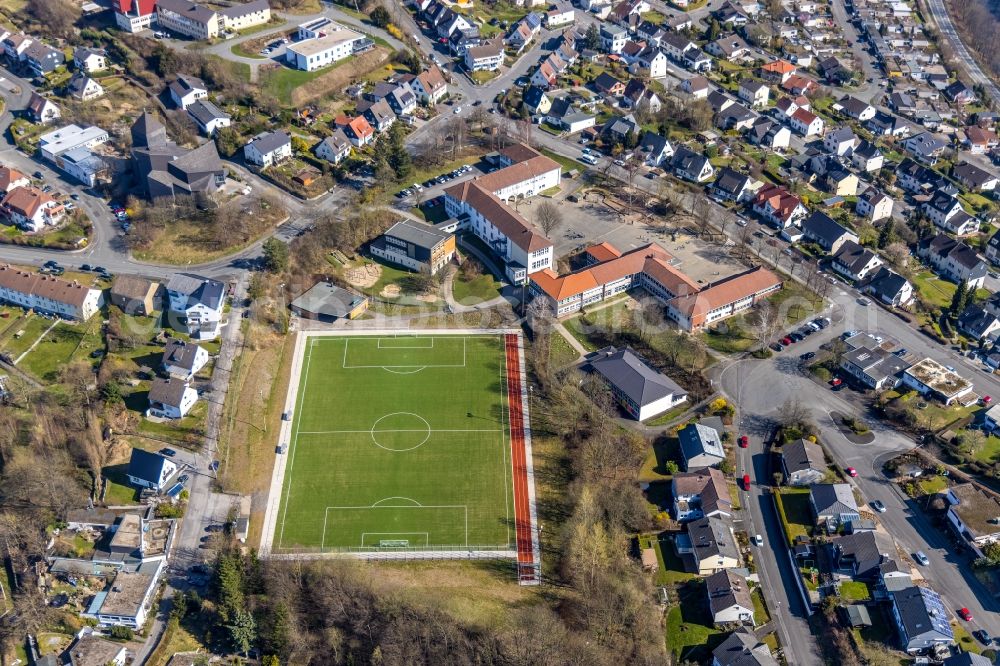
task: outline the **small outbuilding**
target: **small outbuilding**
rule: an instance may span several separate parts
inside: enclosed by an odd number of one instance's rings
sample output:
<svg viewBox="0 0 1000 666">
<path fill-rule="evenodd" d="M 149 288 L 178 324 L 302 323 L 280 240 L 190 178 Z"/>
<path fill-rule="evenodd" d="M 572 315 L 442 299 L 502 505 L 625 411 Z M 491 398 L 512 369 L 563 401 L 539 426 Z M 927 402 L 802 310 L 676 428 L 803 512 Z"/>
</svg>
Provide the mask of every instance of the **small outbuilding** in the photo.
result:
<svg viewBox="0 0 1000 666">
<path fill-rule="evenodd" d="M 345 318 L 351 320 L 358 318 L 367 310 L 369 303 L 368 298 L 355 292 L 338 286 L 330 282 L 319 282 L 293 300 L 290 306 L 294 313 L 304 318 L 322 321 L 332 321 Z"/>
</svg>

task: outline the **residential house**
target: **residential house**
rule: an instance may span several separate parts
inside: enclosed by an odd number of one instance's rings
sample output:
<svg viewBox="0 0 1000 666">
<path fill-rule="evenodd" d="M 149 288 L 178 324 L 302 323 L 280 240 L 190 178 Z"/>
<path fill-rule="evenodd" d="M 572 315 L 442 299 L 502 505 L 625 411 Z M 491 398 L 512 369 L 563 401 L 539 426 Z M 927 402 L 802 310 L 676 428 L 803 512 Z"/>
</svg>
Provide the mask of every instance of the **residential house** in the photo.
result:
<svg viewBox="0 0 1000 666">
<path fill-rule="evenodd" d="M 85 321 L 98 312 L 104 303 L 102 290 L 82 285 L 78 282 L 32 272 L 22 271 L 8 265 L 0 265 L 0 300 L 23 308 L 52 314 L 69 319 Z"/>
<path fill-rule="evenodd" d="M 359 148 L 368 144 L 374 139 L 375 131 L 364 116 L 358 116 L 348 120 L 343 124 L 342 128 L 352 145 Z"/>
<path fill-rule="evenodd" d="M 170 459 L 160 454 L 133 447 L 126 475 L 132 485 L 141 488 L 148 488 L 160 492 L 177 471 L 177 465 Z"/>
<path fill-rule="evenodd" d="M 967 652 L 963 651 L 951 655 L 942 661 L 942 666 L 992 666 L 993 662 L 988 658 L 974 652 Z"/>
<path fill-rule="evenodd" d="M 149 405 L 146 412 L 146 416 L 164 419 L 180 419 L 187 415 L 198 399 L 197 391 L 186 382 L 175 379 L 165 379 L 158 377 L 153 380 L 148 395 Z"/>
<path fill-rule="evenodd" d="M 762 78 L 773 83 L 782 84 L 797 71 L 796 66 L 783 59 L 777 59 L 761 66 L 760 71 Z"/>
<path fill-rule="evenodd" d="M 101 637 L 92 633 L 82 633 L 66 651 L 65 656 L 68 656 L 67 666 L 125 666 L 128 652 L 124 644 Z M 40 659 L 35 662 L 41 664 Z M 53 661 L 53 666 L 58 662 Z"/>
<path fill-rule="evenodd" d="M 932 238 L 921 241 L 916 254 L 929 263 L 940 276 L 957 283 L 964 282 L 972 289 L 979 289 L 986 280 L 987 269 L 986 264 L 973 249 L 964 243 L 945 234 L 938 234 Z"/>
<path fill-rule="evenodd" d="M 682 556 L 693 559 L 693 567 L 699 575 L 706 576 L 722 571 L 738 567 L 741 562 L 739 550 L 736 543 L 731 518 L 724 516 L 708 517 L 687 523 L 686 532 L 678 537 L 677 546 L 678 551 Z"/>
<path fill-rule="evenodd" d="M 687 400 L 687 393 L 675 382 L 650 366 L 647 361 L 630 350 L 607 347 L 588 356 L 588 367 L 602 378 L 621 407 L 634 419 L 641 421 L 657 416 Z"/>
<path fill-rule="evenodd" d="M 892 198 L 870 185 L 858 198 L 855 210 L 856 214 L 867 219 L 873 223 L 877 222 L 883 219 L 887 219 L 891 217 L 894 202 Z"/>
<path fill-rule="evenodd" d="M 100 97 L 105 94 L 104 88 L 95 80 L 82 72 L 78 72 L 72 76 L 66 87 L 66 94 L 74 99 L 81 101 L 89 101 Z"/>
<path fill-rule="evenodd" d="M 164 350 L 161 363 L 162 370 L 172 378 L 190 381 L 208 362 L 209 358 L 208 351 L 196 344 L 174 338 L 169 341 Z"/>
<path fill-rule="evenodd" d="M 791 443 L 784 445 L 781 449 L 781 464 L 785 484 L 793 486 L 806 486 L 818 483 L 825 477 L 827 470 L 825 458 L 822 448 L 814 442 L 803 439 L 799 439 Z"/>
<path fill-rule="evenodd" d="M 188 106 L 187 111 L 189 115 L 198 127 L 201 132 L 207 136 L 212 137 L 221 128 L 227 127 L 231 126 L 231 117 L 228 113 L 224 112 L 211 102 L 207 100 L 199 100 Z"/>
<path fill-rule="evenodd" d="M 818 69 L 826 81 L 835 85 L 844 85 L 851 77 L 851 71 L 841 64 L 836 57 L 831 56 L 819 62 Z"/>
<path fill-rule="evenodd" d="M 196 101 L 208 98 L 208 90 L 206 84 L 200 79 L 189 75 L 181 74 L 174 81 L 169 84 L 168 89 L 170 97 L 175 106 L 181 109 L 187 109 L 188 106 Z"/>
<path fill-rule="evenodd" d="M 843 483 L 835 484 L 813 484 L 810 488 L 810 506 L 816 525 L 840 526 L 860 519 L 858 508 L 851 485 Z"/>
<path fill-rule="evenodd" d="M 411 82 L 411 87 L 423 104 L 429 105 L 433 105 L 438 103 L 448 95 L 448 88 L 447 83 L 440 69 L 435 66 L 431 67 L 417 75 Z"/>
<path fill-rule="evenodd" d="M 43 76 L 52 72 L 65 63 L 65 55 L 62 50 L 50 46 L 39 41 L 34 41 L 22 52 L 22 59 L 28 66 L 35 76 Z"/>
<path fill-rule="evenodd" d="M 877 136 L 900 137 L 906 137 L 911 131 L 911 125 L 901 117 L 881 111 L 877 111 L 874 117 L 863 123 L 863 127 Z"/>
<path fill-rule="evenodd" d="M 911 158 L 905 158 L 896 169 L 897 185 L 905 191 L 914 194 L 926 194 L 937 190 L 951 194 L 958 194 L 959 190 L 940 174 L 919 164 Z"/>
<path fill-rule="evenodd" d="M 908 305 L 913 300 L 913 286 L 906 278 L 883 266 L 874 274 L 865 287 L 865 291 L 875 297 L 880 301 L 890 306 L 901 307 Z"/>
<path fill-rule="evenodd" d="M 671 486 L 674 516 L 676 520 L 682 523 L 703 518 L 732 514 L 732 503 L 726 479 L 722 472 L 711 467 L 694 472 L 678 472 L 673 475 Z"/>
<path fill-rule="evenodd" d="M 851 578 L 862 581 L 877 582 L 881 576 L 884 565 L 894 560 L 896 549 L 892 538 L 886 533 L 873 530 L 867 530 L 850 533 L 833 539 L 831 545 L 833 566 L 838 570 L 847 573 Z"/>
<path fill-rule="evenodd" d="M 21 34 L 8 34 L 3 40 L 4 53 L 12 62 L 16 63 L 23 60 L 23 54 L 34 41 L 31 37 Z"/>
<path fill-rule="evenodd" d="M 733 129 L 740 131 L 751 128 L 758 117 L 756 113 L 748 109 L 741 104 L 734 103 L 726 106 L 727 107 L 716 115 L 714 121 L 716 126 L 725 130 Z"/>
<path fill-rule="evenodd" d="M 6 194 L 0 202 L 0 209 L 10 220 L 13 224 L 28 232 L 39 232 L 47 226 L 55 225 L 61 220 L 65 212 L 65 207 L 47 193 L 36 187 L 16 187 Z"/>
<path fill-rule="evenodd" d="M 979 221 L 966 212 L 958 198 L 946 192 L 935 191 L 929 200 L 923 203 L 922 210 L 935 225 L 940 228 L 959 236 L 971 234 L 979 230 Z"/>
<path fill-rule="evenodd" d="M 630 71 L 652 79 L 658 79 L 666 76 L 668 59 L 665 53 L 657 47 L 648 46 L 639 53 L 631 67 Z"/>
<path fill-rule="evenodd" d="M 107 589 L 97 594 L 84 616 L 96 619 L 99 627 L 125 626 L 137 632 L 145 626 L 154 595 L 158 587 L 158 579 L 165 562 L 161 560 L 147 571 L 138 571 L 118 570 Z"/>
<path fill-rule="evenodd" d="M 661 135 L 648 131 L 646 131 L 640 140 L 639 145 L 639 149 L 644 153 L 645 157 L 644 163 L 648 166 L 654 167 L 658 167 L 674 155 L 674 148 L 666 138 Z"/>
<path fill-rule="evenodd" d="M 686 68 L 693 72 L 707 72 L 712 70 L 712 60 L 710 56 L 699 48 L 695 46 L 685 49 L 681 55 L 681 61 Z"/>
<path fill-rule="evenodd" d="M 799 108 L 789 117 L 789 122 L 792 130 L 806 138 L 822 134 L 824 129 L 824 123 L 822 118 L 803 108 Z"/>
<path fill-rule="evenodd" d="M 316 147 L 316 155 L 321 158 L 336 165 L 351 155 L 352 147 L 352 143 L 344 131 L 340 129 L 336 129 L 331 135 L 323 139 Z"/>
<path fill-rule="evenodd" d="M 986 340 L 995 341 L 1000 335 L 1000 318 L 979 304 L 971 304 L 959 315 L 957 323 L 958 329 L 969 337 L 976 340 Z"/>
<path fill-rule="evenodd" d="M 897 387 L 901 381 L 901 373 L 910 365 L 899 357 L 878 346 L 861 345 L 844 353 L 841 358 L 840 369 L 868 388 L 878 391 Z"/>
<path fill-rule="evenodd" d="M 593 86 L 596 91 L 605 96 L 619 96 L 623 94 L 625 90 L 625 83 L 624 83 L 606 72 L 602 72 L 593 80 Z"/>
<path fill-rule="evenodd" d="M 721 90 L 716 89 L 710 92 L 706 98 L 714 113 L 719 113 L 737 103 L 731 97 Z"/>
<path fill-rule="evenodd" d="M 753 194 L 752 186 L 754 181 L 750 176 L 736 171 L 729 167 L 725 167 L 719 172 L 715 181 L 710 185 L 709 190 L 712 197 L 720 201 L 733 201 L 739 203 L 743 203 L 749 200 Z"/>
<path fill-rule="evenodd" d="M 278 164 L 292 156 L 291 136 L 285 131 L 274 131 L 272 132 L 265 132 L 258 135 L 244 146 L 244 158 L 248 163 L 263 167 L 267 167 Z"/>
<path fill-rule="evenodd" d="M 780 85 L 783 90 L 792 95 L 806 95 L 814 90 L 818 87 L 815 81 L 799 74 L 792 74 Z"/>
<path fill-rule="evenodd" d="M 695 423 L 686 426 L 678 432 L 678 436 L 684 470 L 690 471 L 713 467 L 725 459 L 725 453 L 719 432 L 713 428 Z"/>
<path fill-rule="evenodd" d="M 975 102 L 976 98 L 974 91 L 961 81 L 956 81 L 944 88 L 943 93 L 947 100 L 955 104 L 963 106 Z"/>
<path fill-rule="evenodd" d="M 863 247 L 856 242 L 848 239 L 833 256 L 831 265 L 834 270 L 842 275 L 856 281 L 862 280 L 883 264 L 880 258 L 873 252 Z"/>
<path fill-rule="evenodd" d="M 695 99 L 704 99 L 708 97 L 710 89 L 709 81 L 703 76 L 695 76 L 682 81 L 679 86 L 681 90 Z"/>
<path fill-rule="evenodd" d="M 6 166 L 0 166 L 0 192 L 7 193 L 19 187 L 29 187 L 31 183 L 30 179 L 24 174 L 19 171 Z"/>
<path fill-rule="evenodd" d="M 978 489 L 974 484 L 966 482 L 954 485 L 947 489 L 944 496 L 949 504 L 947 514 L 948 522 L 958 535 L 975 550 L 979 556 L 983 557 L 983 548 L 988 545 L 1000 541 L 1000 524 L 997 520 L 1000 515 L 1000 503 L 992 496 Z"/>
<path fill-rule="evenodd" d="M 823 138 L 823 147 L 829 153 L 837 157 L 850 156 L 860 141 L 850 127 L 845 125 L 838 127 L 827 132 Z"/>
<path fill-rule="evenodd" d="M 709 43 L 705 47 L 705 51 L 710 54 L 720 59 L 737 62 L 747 58 L 751 55 L 750 48 L 742 38 L 735 34 L 730 34 L 721 37 Z"/>
<path fill-rule="evenodd" d="M 858 243 L 858 236 L 832 219 L 826 214 L 820 211 L 815 211 L 801 222 L 801 226 L 804 237 L 807 241 L 815 243 L 825 252 L 829 254 L 837 254 L 842 246 L 848 242 Z"/>
<path fill-rule="evenodd" d="M 567 97 L 560 97 L 553 102 L 545 118 L 550 125 L 563 130 L 570 134 L 580 132 L 595 126 L 596 122 L 596 116 L 579 110 L 573 107 L 571 100 Z"/>
<path fill-rule="evenodd" d="M 778 662 L 772 655 L 770 649 L 767 644 L 757 639 L 753 632 L 742 628 L 732 633 L 712 651 L 713 658 L 709 665 L 714 666 L 777 666 Z"/>
<path fill-rule="evenodd" d="M 389 104 L 385 99 L 378 99 L 377 101 L 371 102 L 366 102 L 358 105 L 357 110 L 362 113 L 371 126 L 379 133 L 383 133 L 389 130 L 396 121 L 396 116 Z"/>
<path fill-rule="evenodd" d="M 748 140 L 753 144 L 777 151 L 788 150 L 791 139 L 791 133 L 788 128 L 768 118 L 761 116 L 756 119 L 747 134 Z"/>
<path fill-rule="evenodd" d="M 552 100 L 541 87 L 532 85 L 525 89 L 522 96 L 522 102 L 532 115 L 538 114 L 541 115 L 546 115 L 552 107 Z"/>
<path fill-rule="evenodd" d="M 738 624 L 751 626 L 755 626 L 754 607 L 750 592 L 748 581 L 741 575 L 727 568 L 710 575 L 705 580 L 706 592 L 708 597 L 709 609 L 713 622 L 717 626 Z"/>
<path fill-rule="evenodd" d="M 670 163 L 671 168 L 677 176 L 685 180 L 698 183 L 705 182 L 711 178 L 715 171 L 708 158 L 702 154 L 694 152 L 686 146 L 682 145 L 676 149 Z"/>
<path fill-rule="evenodd" d="M 218 281 L 187 273 L 174 273 L 166 284 L 169 309 L 171 313 L 183 315 L 186 330 L 191 337 L 200 340 L 211 340 L 218 337 L 225 300 L 225 285 Z"/>
<path fill-rule="evenodd" d="M 904 140 L 902 145 L 913 158 L 919 162 L 928 166 L 933 166 L 938 160 L 948 144 L 946 140 L 929 132 L 922 132 Z"/>
<path fill-rule="evenodd" d="M 985 251 L 986 258 L 992 263 L 995 264 L 1000 263 L 1000 230 L 991 236 L 987 244 Z"/>
<path fill-rule="evenodd" d="M 638 110 L 641 109 L 650 113 L 657 113 L 663 105 L 659 97 L 653 89 L 645 84 L 641 79 L 631 79 L 627 85 L 622 96 L 622 101 L 627 107 Z"/>
<path fill-rule="evenodd" d="M 620 54 L 624 48 L 628 38 L 628 32 L 624 27 L 610 23 L 602 22 L 599 29 L 599 36 L 601 48 L 605 52 L 613 54 Z"/>
<path fill-rule="evenodd" d="M 107 68 L 107 60 L 105 51 L 86 47 L 76 47 L 73 52 L 74 66 L 79 70 L 88 73 L 95 73 L 103 70 Z"/>
<path fill-rule="evenodd" d="M 846 95 L 839 100 L 840 112 L 850 118 L 859 122 L 863 122 L 875 117 L 876 108 L 868 103 L 849 95 Z"/>
<path fill-rule="evenodd" d="M 632 140 L 640 135 L 641 128 L 633 116 L 630 114 L 625 116 L 611 118 L 601 129 L 601 136 L 604 141 L 611 144 L 630 144 Z"/>
<path fill-rule="evenodd" d="M 554 8 L 548 11 L 543 18 L 546 29 L 551 30 L 574 23 L 575 19 L 575 11 L 572 5 L 568 3 L 557 3 Z"/>
<path fill-rule="evenodd" d="M 975 192 L 991 192 L 996 189 L 998 182 L 998 176 L 968 162 L 962 162 L 952 167 L 951 176 L 968 190 Z"/>
<path fill-rule="evenodd" d="M 884 157 L 878 145 L 863 139 L 850 155 L 851 162 L 855 167 L 863 172 L 868 173 L 879 171 L 882 167 L 884 163 Z"/>
<path fill-rule="evenodd" d="M 55 103 L 36 92 L 32 92 L 29 101 L 26 111 L 29 117 L 36 123 L 48 123 L 61 118 L 61 111 Z"/>
<path fill-rule="evenodd" d="M 985 154 L 996 148 L 1000 143 L 997 134 L 991 129 L 981 127 L 977 125 L 972 125 L 963 129 L 964 135 L 963 146 L 973 154 Z"/>
<path fill-rule="evenodd" d="M 115 275 L 110 292 L 111 303 L 120 309 L 123 313 L 134 316 L 148 316 L 158 309 L 158 294 L 161 284 L 138 276 L 126 275 Z"/>
<path fill-rule="evenodd" d="M 938 399 L 946 405 L 962 399 L 973 391 L 972 383 L 933 359 L 925 358 L 905 370 L 902 379 L 904 385 L 915 390 L 924 395 L 934 399 Z"/>
<path fill-rule="evenodd" d="M 502 43 L 496 40 L 491 41 L 487 41 L 479 45 L 466 48 L 464 61 L 466 69 L 471 72 L 480 71 L 495 71 L 499 69 L 503 63 L 504 55 L 504 49 Z"/>
<path fill-rule="evenodd" d="M 751 79 L 744 79 L 739 82 L 738 93 L 739 98 L 748 103 L 753 108 L 765 108 L 769 100 L 769 88 L 765 83 Z"/>
<path fill-rule="evenodd" d="M 808 212 L 799 198 L 791 194 L 784 186 L 778 185 L 765 186 L 765 187 L 758 191 L 751 203 L 751 209 L 765 220 L 780 229 L 784 229 L 806 217 Z"/>
<path fill-rule="evenodd" d="M 940 595 L 928 586 L 912 586 L 897 591 L 889 592 L 893 616 L 899 636 L 900 646 L 904 651 L 911 653 L 923 653 L 939 645 L 951 645 L 954 641 L 954 632 L 950 623 L 950 616 Z"/>
</svg>

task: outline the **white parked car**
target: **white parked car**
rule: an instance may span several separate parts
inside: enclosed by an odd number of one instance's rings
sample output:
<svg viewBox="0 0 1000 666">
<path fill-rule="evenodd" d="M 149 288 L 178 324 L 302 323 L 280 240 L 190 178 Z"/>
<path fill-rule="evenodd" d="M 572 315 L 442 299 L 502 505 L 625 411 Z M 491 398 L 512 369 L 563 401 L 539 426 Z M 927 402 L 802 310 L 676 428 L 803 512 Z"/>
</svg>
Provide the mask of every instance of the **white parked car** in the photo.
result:
<svg viewBox="0 0 1000 666">
<path fill-rule="evenodd" d="M 756 546 L 761 547 L 763 546 L 763 539 L 761 535 L 760 534 L 756 534 L 753 538 L 753 542 Z"/>
</svg>

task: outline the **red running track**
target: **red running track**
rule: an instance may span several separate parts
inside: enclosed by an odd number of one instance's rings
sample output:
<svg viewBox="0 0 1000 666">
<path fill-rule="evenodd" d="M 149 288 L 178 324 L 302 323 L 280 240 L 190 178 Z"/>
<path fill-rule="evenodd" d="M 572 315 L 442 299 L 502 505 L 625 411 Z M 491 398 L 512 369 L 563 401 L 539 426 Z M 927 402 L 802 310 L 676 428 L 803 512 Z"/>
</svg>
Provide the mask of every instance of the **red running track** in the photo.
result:
<svg viewBox="0 0 1000 666">
<path fill-rule="evenodd" d="M 533 546 L 526 452 L 520 364 L 520 355 L 517 335 L 507 334 L 505 338 L 510 435 L 512 457 L 516 543 L 518 563 L 532 565 L 535 561 Z"/>
</svg>

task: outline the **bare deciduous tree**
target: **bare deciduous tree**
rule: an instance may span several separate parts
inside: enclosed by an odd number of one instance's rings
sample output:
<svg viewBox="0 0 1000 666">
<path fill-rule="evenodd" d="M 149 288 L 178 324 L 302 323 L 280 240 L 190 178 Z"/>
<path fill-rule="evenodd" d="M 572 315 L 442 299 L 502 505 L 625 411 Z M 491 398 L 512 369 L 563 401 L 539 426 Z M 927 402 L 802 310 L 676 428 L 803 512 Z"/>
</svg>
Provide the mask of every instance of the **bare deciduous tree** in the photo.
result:
<svg viewBox="0 0 1000 666">
<path fill-rule="evenodd" d="M 563 215 L 556 205 L 550 201 L 544 201 L 537 207 L 537 221 L 539 226 L 546 236 L 550 236 L 557 228 L 563 224 Z"/>
</svg>

